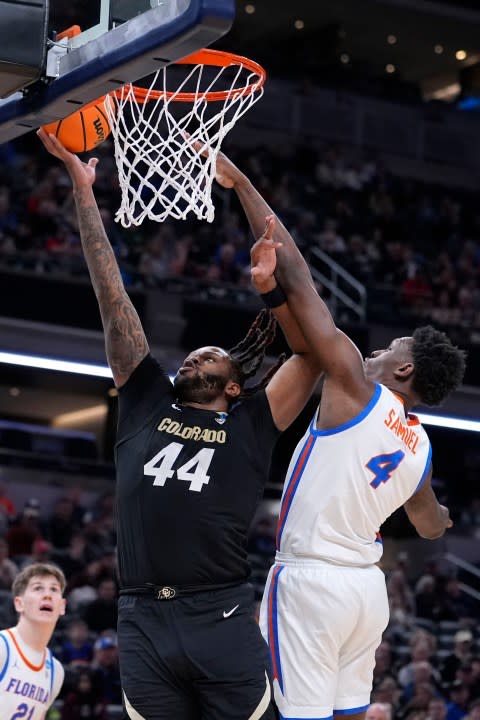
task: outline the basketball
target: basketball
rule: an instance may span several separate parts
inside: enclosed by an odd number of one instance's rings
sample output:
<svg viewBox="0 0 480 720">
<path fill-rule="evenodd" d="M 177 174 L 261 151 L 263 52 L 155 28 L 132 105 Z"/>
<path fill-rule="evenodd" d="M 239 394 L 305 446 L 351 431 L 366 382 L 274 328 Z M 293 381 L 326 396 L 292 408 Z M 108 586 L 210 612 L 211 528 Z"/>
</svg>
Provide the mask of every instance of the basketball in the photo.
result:
<svg viewBox="0 0 480 720">
<path fill-rule="evenodd" d="M 92 150 L 106 139 L 111 131 L 104 104 L 107 96 L 105 95 L 63 119 L 43 126 L 44 130 L 49 134 L 54 134 L 67 150 L 76 153 L 82 153 Z"/>
</svg>

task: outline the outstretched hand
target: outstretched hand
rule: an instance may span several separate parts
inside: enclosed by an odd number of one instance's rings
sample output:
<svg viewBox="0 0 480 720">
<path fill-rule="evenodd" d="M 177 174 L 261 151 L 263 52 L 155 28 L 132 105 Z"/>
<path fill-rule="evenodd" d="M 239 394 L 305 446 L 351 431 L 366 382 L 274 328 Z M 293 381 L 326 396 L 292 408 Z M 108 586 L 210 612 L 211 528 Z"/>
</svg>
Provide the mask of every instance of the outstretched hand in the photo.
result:
<svg viewBox="0 0 480 720">
<path fill-rule="evenodd" d="M 256 289 L 260 292 L 265 292 L 271 289 L 274 284 L 274 280 L 273 276 L 276 266 L 276 249 L 282 246 L 282 243 L 278 242 L 273 239 L 273 235 L 275 227 L 275 216 L 271 215 L 266 217 L 266 226 L 263 234 L 252 247 L 250 252 L 251 258 L 251 273 L 252 281 Z"/>
<path fill-rule="evenodd" d="M 41 128 L 36 132 L 47 151 L 54 156 L 63 161 L 71 177 L 74 186 L 92 186 L 95 180 L 95 169 L 98 162 L 98 158 L 92 158 L 85 164 L 78 156 L 68 151 L 62 144 L 53 134 L 49 134 Z"/>
<path fill-rule="evenodd" d="M 229 189 L 233 188 L 237 181 L 242 176 L 241 172 L 225 154 L 219 151 L 216 157 L 215 177 L 217 182 L 223 187 Z M 191 142 L 194 149 L 200 154 L 205 157 L 207 157 L 210 151 L 202 142 L 196 140 Z M 189 133 L 185 133 L 186 138 L 190 139 Z"/>
</svg>

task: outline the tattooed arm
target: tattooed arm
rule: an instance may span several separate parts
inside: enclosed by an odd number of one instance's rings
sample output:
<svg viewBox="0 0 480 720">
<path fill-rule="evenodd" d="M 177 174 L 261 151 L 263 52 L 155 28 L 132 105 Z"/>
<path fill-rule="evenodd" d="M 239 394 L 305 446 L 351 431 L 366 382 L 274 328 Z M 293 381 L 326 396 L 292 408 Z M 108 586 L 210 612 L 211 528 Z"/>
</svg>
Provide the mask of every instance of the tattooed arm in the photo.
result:
<svg viewBox="0 0 480 720">
<path fill-rule="evenodd" d="M 122 386 L 150 350 L 138 315 L 124 287 L 119 268 L 113 251 L 106 234 L 93 191 L 97 159 L 93 158 L 86 165 L 76 156 L 67 151 L 55 137 L 40 129 L 37 134 L 49 152 L 64 162 L 72 180 L 74 197 L 79 224 L 82 247 L 92 283 L 98 302 L 104 330 L 107 358 L 117 387 Z"/>
</svg>

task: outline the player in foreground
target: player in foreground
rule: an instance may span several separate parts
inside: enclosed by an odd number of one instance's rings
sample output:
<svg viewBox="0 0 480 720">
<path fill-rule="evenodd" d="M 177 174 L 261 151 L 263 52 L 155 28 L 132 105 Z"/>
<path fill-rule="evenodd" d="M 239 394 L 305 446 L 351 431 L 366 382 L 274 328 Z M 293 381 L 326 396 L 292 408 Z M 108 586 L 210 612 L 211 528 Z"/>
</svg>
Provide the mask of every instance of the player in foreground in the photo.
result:
<svg viewBox="0 0 480 720">
<path fill-rule="evenodd" d="M 64 669 L 47 648 L 59 617 L 65 614 L 66 601 L 63 597 L 66 582 L 62 571 L 53 564 L 36 563 L 28 566 L 17 575 L 12 586 L 12 592 L 15 609 L 18 614 L 17 626 L 0 631 L 0 720 L 43 720 L 48 709 L 60 692 L 64 677 Z"/>
<path fill-rule="evenodd" d="M 250 182 L 221 152 L 217 159 L 217 180 L 223 187 L 235 189 L 256 237 L 260 236 L 267 217 L 267 230 L 255 251 L 261 255 L 263 276 L 277 282 L 275 302 L 269 307 L 287 304 L 325 375 L 320 406 L 293 455 L 284 487 L 278 524 L 276 561 L 270 573 L 261 608 L 261 629 L 270 646 L 275 695 L 281 718 L 323 719 L 346 714 L 353 720 L 363 720 L 370 701 L 375 651 L 390 617 L 384 575 L 376 565 L 383 553 L 379 527 L 401 505 L 422 538 L 438 539 L 452 525 L 447 508 L 439 504 L 431 487 L 431 448 L 426 432 L 411 411 L 416 405 L 439 405 L 463 380 L 466 356 L 445 334 L 430 327 L 417 328 L 411 337 L 396 338 L 387 348 L 375 351 L 365 361 L 352 341 L 338 329 L 327 307 L 316 291 L 310 271 L 292 238 Z"/>
<path fill-rule="evenodd" d="M 261 385 L 250 389 L 244 382 L 256 373 L 275 329 L 270 313 L 260 315 L 246 338 L 230 351 L 209 345 L 188 354 L 172 383 L 150 353 L 141 322 L 125 290 L 117 263 L 103 226 L 93 192 L 96 159 L 86 164 L 69 152 L 53 137 L 40 130 L 38 134 L 47 150 L 63 161 L 72 179 L 82 245 L 103 322 L 107 356 L 119 394 L 119 419 L 116 448 L 118 557 L 121 590 L 118 625 L 121 675 L 125 706 L 131 720 L 201 720 L 273 720 L 267 646 L 252 615 L 253 592 L 247 581 L 246 534 L 263 493 L 273 447 L 279 435 L 297 416 L 311 394 L 319 371 L 286 305 L 276 313 L 295 354 Z M 269 298 L 276 281 L 264 273 L 261 261 L 253 274 L 257 289 Z"/>
</svg>

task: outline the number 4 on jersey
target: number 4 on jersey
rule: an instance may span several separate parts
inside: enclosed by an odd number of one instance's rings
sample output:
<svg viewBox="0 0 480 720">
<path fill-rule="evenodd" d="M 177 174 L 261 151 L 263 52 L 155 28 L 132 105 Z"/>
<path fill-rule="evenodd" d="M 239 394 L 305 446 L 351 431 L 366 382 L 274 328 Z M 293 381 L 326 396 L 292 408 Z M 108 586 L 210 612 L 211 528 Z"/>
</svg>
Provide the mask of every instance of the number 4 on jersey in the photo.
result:
<svg viewBox="0 0 480 720">
<path fill-rule="evenodd" d="M 190 482 L 189 491 L 200 492 L 204 485 L 208 484 L 210 477 L 207 473 L 214 454 L 214 449 L 203 448 L 179 468 L 175 469 L 174 465 L 184 445 L 180 443 L 172 442 L 158 453 L 149 461 L 144 466 L 144 474 L 155 477 L 154 486 L 164 486 L 167 479 L 171 478 L 176 474 L 178 480 Z"/>
<path fill-rule="evenodd" d="M 366 466 L 374 475 L 374 477 L 370 484 L 375 490 L 379 485 L 388 481 L 403 459 L 405 455 L 404 451 L 399 450 L 392 453 L 382 454 L 372 457 L 366 465 Z"/>
</svg>

